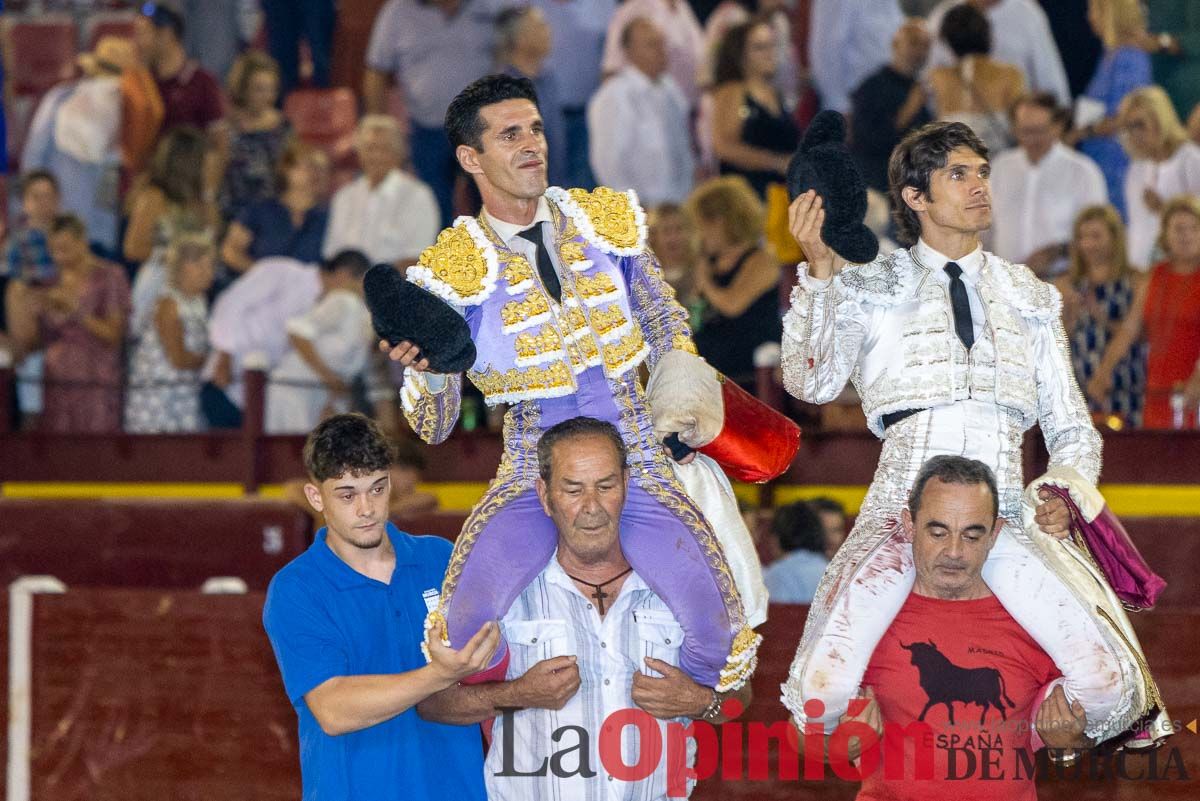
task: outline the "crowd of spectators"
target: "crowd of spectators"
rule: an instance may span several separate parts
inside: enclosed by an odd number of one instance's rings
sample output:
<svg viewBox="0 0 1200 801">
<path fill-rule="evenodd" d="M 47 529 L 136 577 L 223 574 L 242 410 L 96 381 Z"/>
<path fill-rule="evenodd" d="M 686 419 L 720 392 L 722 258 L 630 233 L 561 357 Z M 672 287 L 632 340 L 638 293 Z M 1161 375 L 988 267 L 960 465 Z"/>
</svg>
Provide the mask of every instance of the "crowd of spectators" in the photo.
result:
<svg viewBox="0 0 1200 801">
<path fill-rule="evenodd" d="M 244 401 L 240 370 L 252 365 L 268 371 L 267 427 L 277 433 L 305 432 L 328 412 L 357 406 L 395 424 L 396 375 L 373 354 L 359 279 L 370 264 L 412 265 L 454 215 L 478 211 L 441 126 L 449 99 L 472 79 L 496 70 L 531 79 L 539 92 L 554 185 L 634 189 L 647 209 L 651 242 L 692 321 L 700 352 L 735 381 L 754 388 L 756 369 L 775 359 L 794 258 L 786 233 L 785 171 L 809 118 L 822 106 L 848 115 L 852 151 L 873 193 L 869 222 L 887 243 L 896 233 L 886 220 L 886 156 L 905 133 L 933 119 L 962 119 L 991 147 L 994 225 L 986 246 L 1000 257 L 1023 263 L 1060 288 L 1076 372 L 1098 419 L 1115 426 L 1191 427 L 1200 403 L 1200 234 L 1200 19 L 1170 1 L 1086 0 L 1099 59 L 1073 97 L 1046 5 L 1030 0 L 806 0 L 725 0 L 712 9 L 678 0 L 387 0 L 379 9 L 365 48 L 352 159 L 298 133 L 284 108 L 290 91 L 330 85 L 337 11 L 333 0 L 167 0 L 137 6 L 130 36 L 105 35 L 79 60 L 76 74 L 41 97 L 27 125 L 4 236 L 0 338 L 18 370 L 17 410 L 23 425 L 58 431 L 190 431 L 239 424 Z"/>
</svg>

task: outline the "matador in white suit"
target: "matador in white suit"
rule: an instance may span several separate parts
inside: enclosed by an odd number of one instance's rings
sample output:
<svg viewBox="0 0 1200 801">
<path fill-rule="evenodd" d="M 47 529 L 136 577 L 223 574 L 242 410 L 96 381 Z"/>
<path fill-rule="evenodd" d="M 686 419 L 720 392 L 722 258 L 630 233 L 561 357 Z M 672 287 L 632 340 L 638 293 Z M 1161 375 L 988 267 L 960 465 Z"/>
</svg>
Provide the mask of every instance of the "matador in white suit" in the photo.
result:
<svg viewBox="0 0 1200 801">
<path fill-rule="evenodd" d="M 1070 520 L 1064 501 L 1038 492 L 1044 482 L 1094 494 L 1101 463 L 1101 442 L 1072 373 L 1058 292 L 1028 271 L 982 250 L 978 235 L 991 224 L 987 147 L 962 123 L 934 123 L 910 135 L 893 153 L 889 174 L 902 239 L 916 244 L 838 271 L 840 258 L 822 242 L 823 202 L 811 192 L 798 197 L 792 208 L 792 230 L 807 255 L 784 322 L 783 367 L 787 391 L 808 403 L 830 403 L 851 379 L 858 390 L 870 429 L 884 441 L 880 462 L 852 532 L 828 568 L 816 594 L 783 695 L 784 703 L 803 726 L 805 701 L 821 699 L 827 731 L 835 725 L 856 693 L 873 650 L 913 588 L 912 550 L 897 522 L 921 464 L 937 454 L 957 454 L 985 462 L 996 472 L 1004 528 L 984 568 L 984 578 L 998 599 L 1060 667 L 1067 696 L 1085 706 L 1088 735 L 1096 742 L 1127 740 L 1129 728 L 1166 718 L 1161 700 L 1121 605 L 1090 562 L 1066 537 Z M 1024 432 L 1040 424 L 1050 456 L 1050 471 L 1025 489 L 1020 448 Z M 1166 732 L 1150 727 L 1150 743 Z"/>
</svg>

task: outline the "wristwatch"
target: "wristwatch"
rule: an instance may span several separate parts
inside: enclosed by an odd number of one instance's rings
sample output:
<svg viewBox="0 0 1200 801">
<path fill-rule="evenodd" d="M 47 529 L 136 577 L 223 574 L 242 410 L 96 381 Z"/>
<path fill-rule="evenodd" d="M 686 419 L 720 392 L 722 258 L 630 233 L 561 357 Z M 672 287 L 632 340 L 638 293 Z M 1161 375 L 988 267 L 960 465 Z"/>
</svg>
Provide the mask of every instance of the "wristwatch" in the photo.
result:
<svg viewBox="0 0 1200 801">
<path fill-rule="evenodd" d="M 1049 754 L 1051 761 L 1060 766 L 1068 767 L 1074 764 L 1078 760 L 1079 754 L 1078 749 L 1049 749 Z"/>
<path fill-rule="evenodd" d="M 699 717 L 700 720 L 711 722 L 715 721 L 721 715 L 721 708 L 724 698 L 715 690 L 710 690 L 712 693 L 712 700 L 708 706 Z"/>
</svg>

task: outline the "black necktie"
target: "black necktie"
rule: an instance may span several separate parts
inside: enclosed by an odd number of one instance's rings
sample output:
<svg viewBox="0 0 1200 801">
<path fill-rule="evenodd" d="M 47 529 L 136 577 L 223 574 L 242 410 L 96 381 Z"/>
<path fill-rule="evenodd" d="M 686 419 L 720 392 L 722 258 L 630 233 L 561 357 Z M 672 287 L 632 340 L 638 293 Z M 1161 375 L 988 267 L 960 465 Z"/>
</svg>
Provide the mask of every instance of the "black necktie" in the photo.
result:
<svg viewBox="0 0 1200 801">
<path fill-rule="evenodd" d="M 950 277 L 950 293 L 956 333 L 968 351 L 972 348 L 974 340 L 973 322 L 966 287 L 961 277 L 963 270 L 956 262 L 948 262 L 943 269 Z"/>
<path fill-rule="evenodd" d="M 533 226 L 518 233 L 520 237 L 535 244 L 537 251 L 537 269 L 543 285 L 556 301 L 561 301 L 561 284 L 544 241 L 541 224 L 537 223 Z"/>
</svg>

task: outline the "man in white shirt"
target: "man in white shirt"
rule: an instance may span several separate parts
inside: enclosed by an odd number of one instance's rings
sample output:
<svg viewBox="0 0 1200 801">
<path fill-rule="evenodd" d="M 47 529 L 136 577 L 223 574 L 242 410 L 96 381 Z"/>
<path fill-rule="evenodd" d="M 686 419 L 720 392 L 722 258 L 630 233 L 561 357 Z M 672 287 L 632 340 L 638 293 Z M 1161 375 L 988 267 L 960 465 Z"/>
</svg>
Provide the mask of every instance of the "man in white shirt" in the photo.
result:
<svg viewBox="0 0 1200 801">
<path fill-rule="evenodd" d="M 495 717 L 491 747 L 485 763 L 485 780 L 490 801 L 563 798 L 578 801 L 652 801 L 689 794 L 694 784 L 684 774 L 695 762 L 695 741 L 689 738 L 684 754 L 673 754 L 667 743 L 667 723 L 690 724 L 693 719 L 719 723 L 726 696 L 695 682 L 678 668 L 683 631 L 667 606 L 631 568 L 622 550 L 619 527 L 629 475 L 625 443 L 613 424 L 588 417 L 574 417 L 552 427 L 539 440 L 538 498 L 558 531 L 557 551 L 547 566 L 517 598 L 500 623 L 510 647 L 506 681 L 483 685 L 451 687 L 419 704 L 420 715 L 439 722 L 467 724 Z M 546 665 L 557 666 L 546 683 L 561 688 L 556 703 L 520 709 L 508 699 L 527 672 Z M 644 778 L 627 782 L 609 773 L 618 760 L 623 766 L 638 765 L 652 746 L 652 736 L 638 733 L 641 725 L 656 733 L 663 751 Z M 602 731 L 622 720 L 618 748 L 601 748 Z M 750 696 L 748 684 L 727 696 L 745 704 Z"/>
<path fill-rule="evenodd" d="M 238 409 L 243 408 L 244 392 L 242 372 L 248 366 L 268 370 L 276 365 L 288 349 L 286 322 L 314 307 L 321 291 L 319 271 L 315 266 L 284 257 L 271 257 L 257 262 L 217 297 L 209 317 L 210 358 L 204 369 L 204 378 L 224 394 L 229 403 Z M 224 417 L 225 425 L 235 427 L 241 423 Z M 210 426 L 217 426 L 210 416 Z"/>
<path fill-rule="evenodd" d="M 646 18 L 638 17 L 629 22 L 621 34 L 621 41 L 627 63 L 618 73 L 604 82 L 588 106 L 588 123 L 591 165 L 598 182 L 619 190 L 634 189 L 644 205 L 651 206 L 666 202 L 682 203 L 690 192 L 693 182 L 694 160 L 689 130 L 689 114 L 687 102 L 667 69 L 667 49 L 665 37 L 657 25 Z"/>
<path fill-rule="evenodd" d="M 406 157 L 407 143 L 395 119 L 389 115 L 375 114 L 363 117 L 356 132 L 356 148 L 362 175 L 336 192 L 331 203 L 330 216 L 322 254 L 327 260 L 343 250 L 354 249 L 363 252 L 373 264 L 388 263 L 404 266 L 415 262 L 421 251 L 433 243 L 440 228 L 439 210 L 432 190 L 423 182 L 399 169 Z"/>
<path fill-rule="evenodd" d="M 1092 159 L 1060 143 L 1067 114 L 1049 93 L 1038 93 L 1024 97 L 1013 109 L 1012 122 L 1018 146 L 996 156 L 992 162 L 993 174 L 991 185 L 993 210 L 992 249 L 997 255 L 1015 262 L 1024 263 L 1043 279 L 1059 271 L 1065 266 L 1075 218 L 1085 208 L 1106 203 L 1108 199 L 1103 173 Z"/>
<path fill-rule="evenodd" d="M 904 22 L 904 16 L 898 0 L 813 0 L 808 43 L 812 75 L 824 108 L 846 113 L 851 109 L 850 95 L 864 80 L 889 62 L 893 37 Z"/>
<path fill-rule="evenodd" d="M 350 396 L 350 384 L 365 368 L 373 334 L 369 312 L 363 299 L 362 278 L 371 266 L 364 255 L 355 251 L 344 251 L 322 265 L 320 274 L 323 292 L 317 304 L 308 312 L 288 320 L 286 326 L 290 347 L 271 372 L 266 394 L 265 429 L 271 434 L 297 434 L 309 431 L 327 414 L 348 411 Z"/>
<path fill-rule="evenodd" d="M 992 49 L 990 55 L 995 60 L 1012 64 L 1021 70 L 1031 91 L 1051 92 L 1061 106 L 1071 106 L 1072 99 L 1064 66 L 1045 13 L 1035 0 L 943 0 L 928 16 L 929 29 L 936 34 L 947 11 L 963 2 L 970 2 L 988 17 L 992 31 Z M 945 42 L 938 38 L 935 42 L 927 69 L 954 63 L 954 57 Z"/>
<path fill-rule="evenodd" d="M 616 8 L 609 22 L 605 41 L 602 70 L 605 75 L 614 75 L 628 65 L 630 61 L 626 46 L 626 31 L 630 23 L 641 17 L 653 23 L 665 36 L 666 68 L 686 99 L 688 108 L 693 108 L 699 100 L 700 92 L 698 81 L 699 71 L 705 60 L 705 43 L 703 31 L 688 0 L 627 0 Z"/>
</svg>

